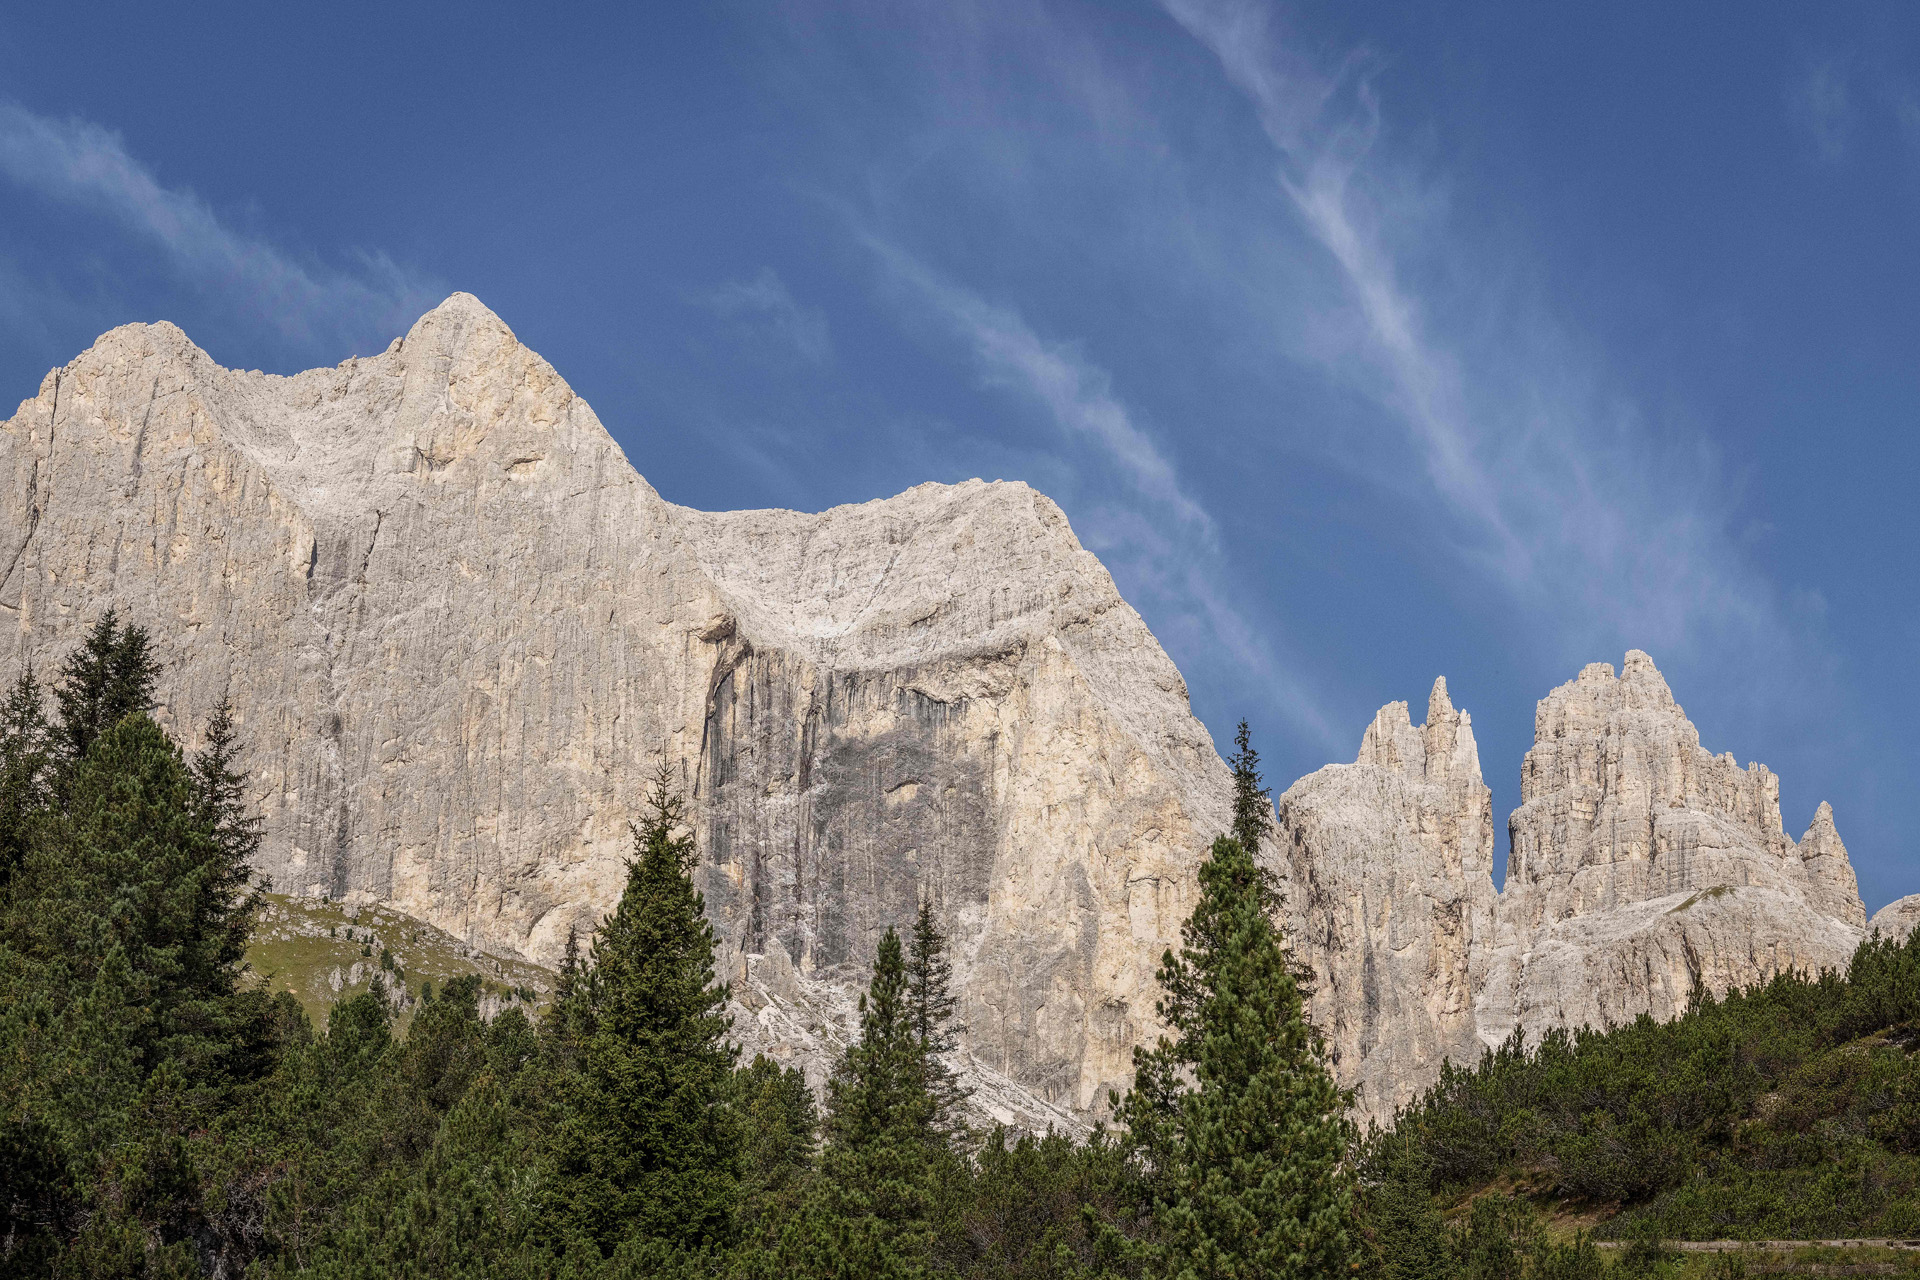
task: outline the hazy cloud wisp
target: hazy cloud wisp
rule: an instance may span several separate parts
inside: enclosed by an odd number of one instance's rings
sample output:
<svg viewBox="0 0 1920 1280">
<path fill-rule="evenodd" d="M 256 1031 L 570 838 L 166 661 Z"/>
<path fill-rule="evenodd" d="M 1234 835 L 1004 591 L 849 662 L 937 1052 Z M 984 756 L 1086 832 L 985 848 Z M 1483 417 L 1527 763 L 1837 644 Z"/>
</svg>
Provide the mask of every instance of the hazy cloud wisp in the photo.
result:
<svg viewBox="0 0 1920 1280">
<path fill-rule="evenodd" d="M 826 319 L 819 311 L 799 305 L 771 267 L 764 267 L 752 280 L 726 283 L 700 298 L 700 303 L 722 319 L 757 320 L 768 327 L 784 345 L 789 346 L 808 363 L 821 366 L 831 360 L 832 346 Z"/>
<path fill-rule="evenodd" d="M 1730 632 L 1767 650 L 1789 643 L 1772 588 L 1744 563 L 1725 527 L 1706 467 L 1658 457 L 1631 411 L 1595 396 L 1592 377 L 1542 313 L 1503 317 L 1492 298 L 1419 296 L 1408 288 L 1400 257 L 1432 204 L 1380 154 L 1380 114 L 1363 52 L 1328 70 L 1297 56 L 1276 33 L 1270 9 L 1251 0 L 1162 0 L 1169 13 L 1217 58 L 1228 80 L 1248 98 L 1277 155 L 1285 201 L 1334 263 L 1363 338 L 1359 348 L 1317 354 L 1332 375 L 1379 404 L 1416 447 L 1427 480 L 1463 533 L 1463 551 L 1576 646 L 1625 634 L 1646 645 L 1679 646 Z M 1487 344 L 1450 347 L 1435 339 L 1431 315 L 1444 306 L 1450 333 L 1501 333 L 1506 350 Z"/>
<path fill-rule="evenodd" d="M 1286 666 L 1230 601 L 1232 593 L 1224 586 L 1217 523 L 1180 483 L 1175 467 L 1114 390 L 1111 374 L 1072 346 L 1043 339 L 1018 313 L 944 279 L 893 245 L 868 239 L 895 282 L 905 286 L 970 348 L 984 384 L 1016 393 L 1043 407 L 1055 424 L 1072 438 L 1090 442 L 1132 493 L 1117 507 L 1104 507 L 1092 512 L 1099 536 L 1128 560 L 1145 586 L 1242 669 L 1260 679 L 1295 726 L 1329 749 L 1345 744 L 1313 691 Z"/>
<path fill-rule="evenodd" d="M 271 243 L 225 225 L 206 202 L 190 191 L 166 187 L 128 151 L 119 135 L 85 119 L 48 119 L 16 103 L 0 101 L 0 173 L 42 197 L 102 214 L 163 253 L 172 269 L 197 287 L 226 294 L 295 344 L 328 346 L 357 341 L 383 342 L 439 300 L 436 287 L 382 255 L 361 255 L 358 271 L 339 271 L 300 262 Z"/>
</svg>

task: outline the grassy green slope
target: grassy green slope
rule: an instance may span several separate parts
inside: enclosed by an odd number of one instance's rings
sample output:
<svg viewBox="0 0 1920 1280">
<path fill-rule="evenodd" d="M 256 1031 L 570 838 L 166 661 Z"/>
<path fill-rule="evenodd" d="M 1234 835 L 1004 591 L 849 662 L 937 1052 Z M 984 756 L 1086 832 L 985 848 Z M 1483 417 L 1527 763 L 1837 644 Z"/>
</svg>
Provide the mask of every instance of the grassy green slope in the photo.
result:
<svg viewBox="0 0 1920 1280">
<path fill-rule="evenodd" d="M 483 979 L 482 1006 L 487 1014 L 517 1002 L 531 1015 L 553 992 L 555 973 L 524 960 L 479 951 L 437 928 L 385 906 L 354 906 L 282 895 L 266 895 L 246 955 L 255 978 L 271 988 L 294 994 L 318 1030 L 325 1028 L 330 1007 L 378 985 L 394 1000 L 402 1023 L 410 1021 L 424 982 L 439 987 L 450 979 L 476 974 Z M 391 970 L 383 962 L 383 952 L 392 962 Z"/>
</svg>

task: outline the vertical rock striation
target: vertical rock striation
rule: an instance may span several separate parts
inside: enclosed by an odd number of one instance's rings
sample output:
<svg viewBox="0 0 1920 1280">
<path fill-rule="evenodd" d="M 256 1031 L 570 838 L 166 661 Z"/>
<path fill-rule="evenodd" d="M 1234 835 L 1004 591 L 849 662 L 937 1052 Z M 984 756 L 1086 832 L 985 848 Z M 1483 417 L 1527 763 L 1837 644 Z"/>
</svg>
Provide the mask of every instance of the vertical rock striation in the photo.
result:
<svg viewBox="0 0 1920 1280">
<path fill-rule="evenodd" d="M 551 961 L 572 925 L 590 928 L 621 890 L 633 809 L 662 759 L 694 798 L 705 893 L 735 980 L 743 1039 L 791 1054 L 830 1046 L 882 929 L 910 921 L 917 896 L 931 894 L 952 937 L 968 1059 L 1013 1110 L 1085 1112 L 1130 1078 L 1130 1050 L 1154 1031 L 1154 966 L 1187 909 L 1196 854 L 1225 822 L 1229 780 L 1175 668 L 1053 503 L 1021 484 L 925 485 L 888 500 L 821 512 L 696 513 L 666 502 L 636 473 L 587 405 L 478 300 L 456 293 L 381 354 L 286 378 L 221 369 L 172 325 L 126 325 L 53 374 L 0 430 L 0 676 L 53 666 L 110 603 L 152 632 L 163 667 L 164 712 L 190 739 L 222 694 L 239 707 L 249 751 L 245 766 L 267 826 L 259 865 L 280 891 L 392 905 L 470 942 Z"/>
<path fill-rule="evenodd" d="M 259 866 L 280 892 L 393 906 L 473 944 L 551 962 L 572 926 L 589 930 L 621 891 L 633 809 L 662 761 L 691 796 L 707 909 L 723 941 L 739 1039 L 804 1067 L 816 1083 L 855 1027 L 855 998 L 879 935 L 930 895 L 952 940 L 965 1066 L 989 1115 L 1033 1127 L 1078 1125 L 1131 1077 L 1131 1050 L 1157 1034 L 1155 967 L 1191 906 L 1194 868 L 1228 818 L 1230 781 L 1172 663 L 1052 502 L 1021 484 L 923 485 L 890 499 L 821 512 L 695 512 L 662 500 L 553 369 L 474 298 L 457 293 L 379 355 L 285 378 L 222 369 L 169 324 L 120 327 L 58 371 L 0 429 L 0 678 L 53 667 L 109 604 L 150 630 L 164 668 L 162 713 L 190 741 L 222 695 L 240 709 L 265 836 Z M 1439 1072 L 1512 1031 L 1676 1013 L 1691 991 L 1845 962 L 1866 923 L 1846 851 L 1825 804 L 1797 844 L 1783 833 L 1774 775 L 1708 754 L 1647 655 L 1630 652 L 1620 677 L 1597 663 L 1540 702 L 1503 895 L 1491 890 L 1492 816 L 1470 722 L 1436 681 L 1422 727 L 1396 702 L 1375 715 L 1356 759 L 1304 777 L 1279 798 L 1273 862 L 1286 883 L 1296 956 L 1314 972 L 1313 1013 L 1364 1115 L 1384 1119 Z M 1911 899 L 1875 917 L 1882 929 L 1911 928 Z"/>
<path fill-rule="evenodd" d="M 1405 702 L 1387 704 L 1367 727 L 1356 762 L 1330 765 L 1293 784 L 1276 803 L 1277 830 L 1296 953 L 1314 972 L 1316 987 L 1311 1008 L 1341 1083 L 1354 1088 L 1361 1113 L 1381 1120 L 1435 1079 L 1443 1060 L 1470 1061 L 1478 1052 L 1473 1000 L 1478 981 L 1477 963 L 1491 927 L 1493 830 L 1490 793 L 1482 777 L 1469 715 L 1455 710 L 1442 678 L 1432 688 L 1424 726 L 1414 727 Z"/>
<path fill-rule="evenodd" d="M 1866 921 L 1846 852 L 1824 803 L 1799 845 L 1782 829 L 1778 779 L 1761 764 L 1741 769 L 1731 755 L 1711 755 L 1646 653 L 1629 651 L 1618 679 L 1609 664 L 1593 664 L 1538 703 L 1534 744 L 1522 767 L 1522 804 L 1510 817 L 1511 852 L 1478 1012 L 1483 1040 L 1493 1044 L 1519 1027 L 1531 1035 L 1550 1027 L 1624 1022 L 1644 1012 L 1666 1019 L 1683 1010 L 1696 983 L 1717 992 L 1789 969 L 1845 967 Z"/>
</svg>

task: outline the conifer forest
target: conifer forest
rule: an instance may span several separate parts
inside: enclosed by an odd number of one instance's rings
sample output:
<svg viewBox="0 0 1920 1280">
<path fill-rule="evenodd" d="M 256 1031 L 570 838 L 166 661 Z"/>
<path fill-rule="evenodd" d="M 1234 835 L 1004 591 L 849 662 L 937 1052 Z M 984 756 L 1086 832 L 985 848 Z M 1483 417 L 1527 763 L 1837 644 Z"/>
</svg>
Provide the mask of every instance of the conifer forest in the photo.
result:
<svg viewBox="0 0 1920 1280">
<path fill-rule="evenodd" d="M 665 767 L 634 807 L 625 893 L 591 936 L 571 940 L 553 998 L 532 1016 L 516 1005 L 484 1019 L 477 977 L 419 986 L 403 1032 L 383 988 L 335 1004 L 322 1026 L 247 969 L 244 950 L 262 899 L 248 869 L 261 825 L 244 801 L 233 710 L 220 707 L 190 754 L 155 720 L 155 664 L 145 633 L 107 614 L 43 683 L 23 673 L 0 708 L 0 1275 L 78 1277 L 915 1277 L 1482 1280 L 1743 1273 L 1737 1254 L 1681 1254 L 1674 1241 L 1920 1235 L 1920 940 L 1864 942 L 1847 973 L 1789 974 L 1717 1001 L 1702 991 L 1679 1020 L 1516 1040 L 1460 1065 L 1384 1129 L 1357 1130 L 1304 1006 L 1307 973 L 1291 958 L 1275 882 L 1256 859 L 1271 813 L 1246 727 L 1236 743 L 1234 824 L 1205 851 L 1196 906 L 1159 972 L 1164 1037 L 1136 1055 L 1134 1083 L 1086 1139 L 980 1127 L 955 1060 L 947 947 L 930 900 L 879 939 L 858 1029 L 820 1098 L 795 1071 L 734 1047 L 682 798 Z"/>
</svg>

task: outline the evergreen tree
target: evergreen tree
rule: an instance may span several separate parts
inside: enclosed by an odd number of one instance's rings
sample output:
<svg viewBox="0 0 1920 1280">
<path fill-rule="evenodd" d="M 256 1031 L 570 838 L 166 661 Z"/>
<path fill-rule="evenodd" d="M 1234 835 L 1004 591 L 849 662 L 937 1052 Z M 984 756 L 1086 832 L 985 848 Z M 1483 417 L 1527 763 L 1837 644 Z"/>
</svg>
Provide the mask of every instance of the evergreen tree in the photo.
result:
<svg viewBox="0 0 1920 1280">
<path fill-rule="evenodd" d="M 736 1075 L 744 1131 L 743 1192 L 743 1226 L 749 1238 L 762 1236 L 797 1207 L 797 1196 L 814 1157 L 817 1119 L 813 1096 L 799 1070 L 784 1068 L 761 1054 Z"/>
<path fill-rule="evenodd" d="M 897 931 L 889 928 L 879 944 L 871 987 L 861 1003 L 861 1039 L 848 1049 L 829 1085 L 824 1148 L 814 1196 L 790 1230 L 785 1249 L 788 1270 L 819 1280 L 888 1280 L 926 1275 L 932 1236 L 934 1169 L 931 1147 L 932 1103 L 924 1088 L 923 1057 L 913 1024 L 903 950 Z"/>
<path fill-rule="evenodd" d="M 262 1012 L 260 999 L 241 1000 L 238 986 L 254 903 L 234 890 L 244 879 L 198 813 L 192 776 L 179 751 L 160 727 L 142 713 L 122 718 L 98 738 L 70 778 L 65 810 L 37 841 L 18 875 L 8 932 L 13 946 L 87 981 L 114 951 L 127 967 L 134 997 L 143 1007 L 142 1056 L 149 1070 L 164 1058 L 183 1057 L 211 1080 L 240 1065 L 227 1059 L 255 1029 L 244 1025 Z"/>
<path fill-rule="evenodd" d="M 110 607 L 63 666 L 61 683 L 56 690 L 59 718 L 54 737 L 55 751 L 66 772 L 79 765 L 99 737 L 125 717 L 152 711 L 159 668 L 150 651 L 150 640 L 143 627 L 120 625 L 116 610 Z"/>
<path fill-rule="evenodd" d="M 595 936 L 586 982 L 576 982 L 572 1002 L 584 1002 L 587 1013 L 577 1068 L 566 1081 L 565 1116 L 558 1136 L 555 1223 L 569 1238 L 590 1241 L 609 1257 L 623 1246 L 692 1251 L 724 1247 L 733 1239 L 740 1164 L 740 1136 L 731 1080 L 736 1050 L 727 1041 L 726 986 L 714 981 L 714 937 L 691 879 L 694 841 L 674 833 L 683 823 L 684 805 L 663 765 L 648 796 L 649 814 L 634 830 L 635 851 L 622 901 Z"/>
<path fill-rule="evenodd" d="M 47 782 L 49 734 L 39 686 L 30 669 L 23 670 L 4 703 L 0 705 L 0 890 L 5 886 L 26 855 L 34 827 L 41 821 L 48 798 Z"/>
<path fill-rule="evenodd" d="M 1160 1009 L 1178 1037 L 1137 1055 L 1137 1086 L 1122 1108 L 1148 1166 L 1148 1189 L 1168 1272 L 1183 1278 L 1321 1277 L 1343 1274 L 1353 1251 L 1353 1190 L 1343 1162 L 1350 1136 L 1343 1098 L 1324 1066 L 1321 1044 L 1306 1019 L 1301 994 L 1273 918 L 1273 892 L 1240 842 L 1223 835 L 1200 870 L 1201 899 L 1183 930 L 1182 953 L 1165 955 L 1159 977 L 1168 995 Z"/>
<path fill-rule="evenodd" d="M 1414 1141 L 1394 1140 L 1386 1162 L 1386 1175 L 1373 1190 L 1371 1212 L 1382 1273 L 1386 1280 L 1451 1280 L 1457 1269 L 1444 1224 L 1432 1200 L 1428 1163 Z"/>
<path fill-rule="evenodd" d="M 224 696 L 208 722 L 205 744 L 192 763 L 192 811 L 211 840 L 213 852 L 207 900 L 222 910 L 203 925 L 220 954 L 220 963 L 233 967 L 243 964 L 247 940 L 262 897 L 250 889 L 252 860 L 262 840 L 262 819 L 245 804 L 245 780 L 233 767 L 242 749 L 228 699 Z"/>
<path fill-rule="evenodd" d="M 943 1057 L 957 1046 L 950 1026 L 957 1002 L 950 989 L 951 966 L 946 954 L 946 939 L 938 927 L 930 897 L 921 898 L 906 956 L 908 1016 L 921 1059 L 922 1087 L 930 1100 L 930 1122 L 935 1132 L 945 1138 L 965 1140 L 966 1126 L 960 1110 L 973 1091 L 963 1085 Z"/>
<path fill-rule="evenodd" d="M 1263 787 L 1258 754 L 1251 745 L 1249 725 L 1244 719 L 1238 723 L 1235 739 L 1235 752 L 1230 761 L 1234 783 L 1233 820 L 1231 834 L 1257 863 L 1264 840 L 1273 832 L 1271 790 Z"/>
</svg>

